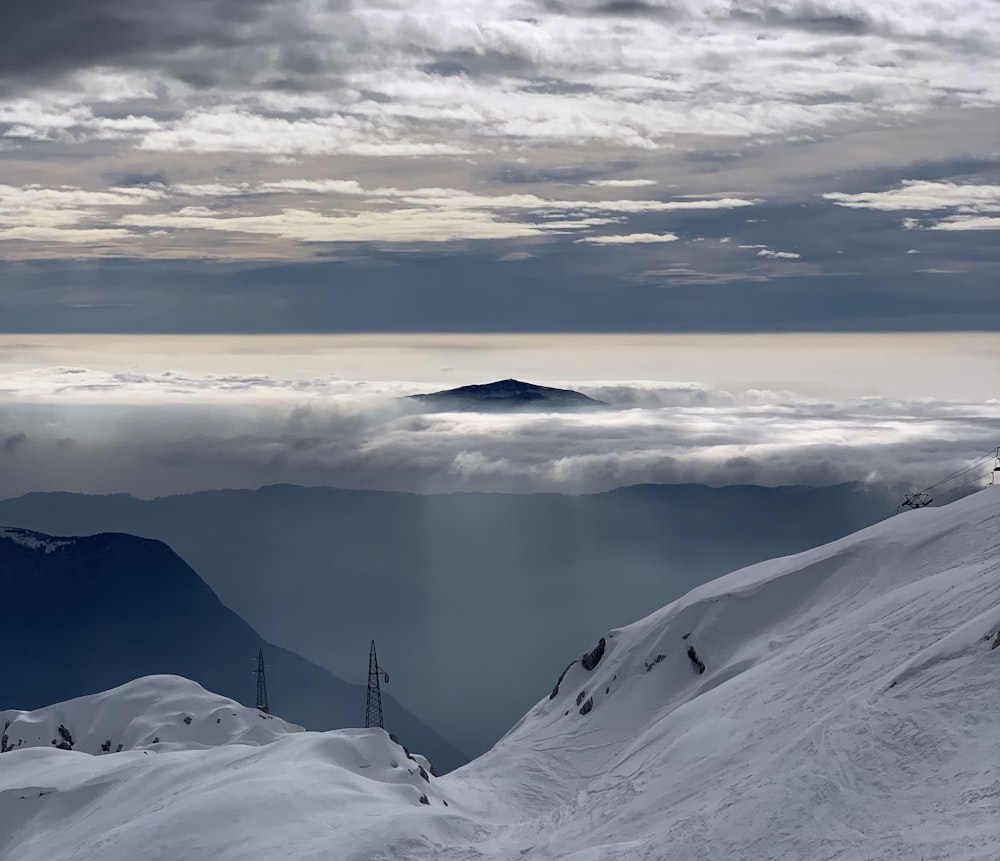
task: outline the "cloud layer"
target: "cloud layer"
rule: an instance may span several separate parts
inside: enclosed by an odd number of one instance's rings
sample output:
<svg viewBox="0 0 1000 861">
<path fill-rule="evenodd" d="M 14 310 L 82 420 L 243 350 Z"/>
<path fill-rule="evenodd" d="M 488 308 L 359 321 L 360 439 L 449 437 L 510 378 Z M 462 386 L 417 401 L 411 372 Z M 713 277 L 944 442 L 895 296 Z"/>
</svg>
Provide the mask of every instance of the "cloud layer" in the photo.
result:
<svg viewBox="0 0 1000 861">
<path fill-rule="evenodd" d="M 8 495 L 40 488 L 154 494 L 224 486 L 253 486 L 280 482 L 433 492 L 451 490 L 592 492 L 635 483 L 782 484 L 830 484 L 852 480 L 923 485 L 991 447 L 1000 434 L 1000 401 L 897 400 L 879 397 L 819 400 L 771 390 L 716 391 L 695 383 L 578 381 L 576 388 L 611 405 L 607 410 L 577 414 L 512 414 L 426 413 L 403 395 L 428 390 L 427 384 L 399 382 L 352 382 L 331 378 L 274 379 L 268 376 L 112 373 L 73 367 L 8 374 L 0 394 L 5 404 L 0 425 L 0 483 Z"/>
<path fill-rule="evenodd" d="M 0 71 L 11 95 L 45 86 L 50 105 L 68 99 L 77 109 L 75 122 L 58 122 L 44 109 L 22 116 L 15 137 L 81 140 L 120 135 L 149 150 L 386 154 L 453 152 L 499 142 L 602 142 L 643 149 L 656 148 L 683 134 L 747 136 L 807 132 L 881 113 L 904 114 L 931 107 L 942 98 L 983 106 L 997 99 L 995 35 L 1000 30 L 997 7 L 986 0 L 883 3 L 874 11 L 843 0 L 820 4 L 795 0 L 730 2 L 561 4 L 532 0 L 478 0 L 474 5 L 436 0 L 413 7 L 393 0 L 366 3 L 185 0 L 167 7 L 107 0 L 85 7 L 63 0 L 47 0 L 13 16 L 0 43 Z M 108 104 L 134 102 L 136 111 L 115 118 Z M 964 74 L 972 63 L 982 72 L 974 85 Z M 169 111 L 157 117 L 150 102 Z"/>
</svg>

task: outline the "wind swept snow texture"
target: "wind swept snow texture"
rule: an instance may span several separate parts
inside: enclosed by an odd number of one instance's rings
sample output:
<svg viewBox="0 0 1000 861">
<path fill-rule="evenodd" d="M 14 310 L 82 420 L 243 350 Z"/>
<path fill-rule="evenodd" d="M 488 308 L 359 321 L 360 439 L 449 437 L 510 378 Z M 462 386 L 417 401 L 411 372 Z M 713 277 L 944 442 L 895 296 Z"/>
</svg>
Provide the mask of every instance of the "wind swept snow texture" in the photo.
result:
<svg viewBox="0 0 1000 861">
<path fill-rule="evenodd" d="M 996 692 L 1000 683 L 1000 651 L 989 648 L 1000 627 L 1000 491 L 990 488 L 949 506 L 908 512 L 815 550 L 754 565 L 707 584 L 637 623 L 606 633 L 604 654 L 592 671 L 571 663 L 554 697 L 542 699 L 490 752 L 448 776 L 426 780 L 378 730 L 288 734 L 260 748 L 231 744 L 205 750 L 137 751 L 95 757 L 56 749 L 13 750 L 0 758 L 0 858 L 4 861 L 211 857 L 223 861 L 266 857 L 362 859 L 567 859 L 589 861 L 716 858 L 785 859 L 994 861 L 1000 854 Z M 686 653 L 692 645 L 707 668 L 699 675 Z M 583 714 L 576 703 L 582 691 L 593 706 Z"/>
<path fill-rule="evenodd" d="M 147 748 L 158 745 L 160 750 L 185 750 L 212 747 L 232 743 L 263 745 L 291 732 L 303 732 L 302 728 L 207 691 L 195 682 L 178 676 L 159 675 L 140 678 L 100 694 L 82 697 L 33 711 L 0 710 L 0 722 L 5 728 L 9 750 L 48 746 L 69 735 L 73 751 L 95 754 Z"/>
</svg>

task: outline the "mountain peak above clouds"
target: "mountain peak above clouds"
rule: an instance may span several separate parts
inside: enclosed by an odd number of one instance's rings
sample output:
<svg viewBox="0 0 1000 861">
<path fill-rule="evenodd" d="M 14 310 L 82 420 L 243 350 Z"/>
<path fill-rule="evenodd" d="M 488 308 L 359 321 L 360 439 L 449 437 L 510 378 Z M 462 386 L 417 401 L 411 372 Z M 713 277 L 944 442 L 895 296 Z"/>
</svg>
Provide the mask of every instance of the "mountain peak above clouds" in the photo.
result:
<svg viewBox="0 0 1000 861">
<path fill-rule="evenodd" d="M 436 410 L 445 411 L 499 411 L 518 410 L 525 411 L 568 410 L 607 407 L 606 403 L 573 390 L 543 386 L 514 379 L 506 379 L 484 384 L 475 384 L 431 393 L 410 395 L 410 398 Z"/>
</svg>

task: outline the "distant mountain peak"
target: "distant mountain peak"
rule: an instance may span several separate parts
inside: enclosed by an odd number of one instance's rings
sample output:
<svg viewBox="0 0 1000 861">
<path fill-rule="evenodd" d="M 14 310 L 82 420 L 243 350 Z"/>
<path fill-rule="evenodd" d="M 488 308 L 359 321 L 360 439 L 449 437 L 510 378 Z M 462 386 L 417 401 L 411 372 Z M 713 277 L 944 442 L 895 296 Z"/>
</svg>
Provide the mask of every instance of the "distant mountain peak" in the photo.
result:
<svg viewBox="0 0 1000 861">
<path fill-rule="evenodd" d="M 409 397 L 435 409 L 476 411 L 554 409 L 558 410 L 594 408 L 608 406 L 605 402 L 590 397 L 574 390 L 544 386 L 511 378 L 483 384 L 473 384 L 436 392 L 413 395 Z"/>
</svg>

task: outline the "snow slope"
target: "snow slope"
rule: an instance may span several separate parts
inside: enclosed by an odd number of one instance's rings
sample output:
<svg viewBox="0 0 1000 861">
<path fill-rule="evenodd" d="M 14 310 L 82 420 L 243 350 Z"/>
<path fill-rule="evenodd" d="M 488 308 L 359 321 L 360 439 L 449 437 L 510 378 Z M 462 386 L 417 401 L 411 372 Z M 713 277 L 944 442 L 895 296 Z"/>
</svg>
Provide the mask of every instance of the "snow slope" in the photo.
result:
<svg viewBox="0 0 1000 861">
<path fill-rule="evenodd" d="M 0 756 L 0 860 L 19 861 L 86 859 L 416 859 L 743 859 L 935 859 L 993 861 L 1000 856 L 1000 723 L 997 719 L 1000 649 L 991 649 L 1000 628 L 1000 491 L 988 489 L 946 507 L 908 512 L 816 550 L 751 566 L 703 586 L 637 623 L 606 633 L 604 650 L 568 667 L 553 696 L 542 699 L 490 752 L 444 778 L 427 777 L 381 730 L 278 734 L 273 742 L 251 747 L 237 739 L 210 748 L 136 750 L 97 756 L 53 749 L 20 749 Z"/>
<path fill-rule="evenodd" d="M 3 746 L 13 749 L 54 745 L 91 754 L 131 750 L 155 747 L 160 750 L 188 750 L 237 743 L 263 745 L 291 732 L 303 732 L 302 728 L 209 692 L 195 682 L 177 676 L 160 675 L 141 678 L 100 694 L 78 698 L 31 712 L 15 710 L 0 711 L 0 721 L 7 739 Z"/>
</svg>

